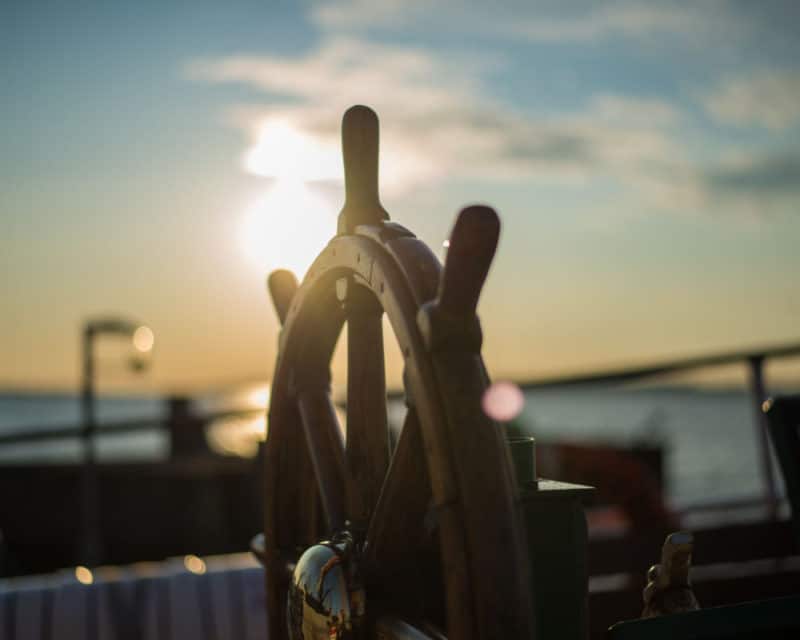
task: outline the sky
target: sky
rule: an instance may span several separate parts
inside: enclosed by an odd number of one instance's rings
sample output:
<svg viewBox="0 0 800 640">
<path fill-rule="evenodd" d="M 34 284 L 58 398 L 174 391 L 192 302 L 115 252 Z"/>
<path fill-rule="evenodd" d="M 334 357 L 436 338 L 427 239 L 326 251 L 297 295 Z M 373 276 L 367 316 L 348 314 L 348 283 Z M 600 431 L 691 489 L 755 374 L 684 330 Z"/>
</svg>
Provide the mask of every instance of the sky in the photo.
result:
<svg viewBox="0 0 800 640">
<path fill-rule="evenodd" d="M 519 2 L 477 3 L 418 1 L 168 3 L 143 1 L 136 3 L 3 3 L 0 9 L 0 291 L 0 388 L 72 388 L 79 379 L 79 332 L 83 320 L 111 312 L 152 326 L 156 344 L 149 373 L 139 380 L 114 364 L 119 345 L 104 345 L 103 385 L 150 391 L 201 390 L 270 378 L 276 354 L 277 322 L 263 286 L 269 270 L 287 265 L 299 275 L 333 234 L 342 199 L 339 128 L 342 111 L 356 102 L 371 105 L 381 118 L 381 188 L 384 205 L 394 218 L 440 252 L 458 209 L 477 201 L 495 206 L 503 223 L 499 250 L 481 300 L 485 360 L 494 377 L 523 379 L 800 339 L 800 39 L 797 35 L 800 6 L 791 1 L 615 2 Z M 800 380 L 796 362 L 775 375 Z"/>
</svg>

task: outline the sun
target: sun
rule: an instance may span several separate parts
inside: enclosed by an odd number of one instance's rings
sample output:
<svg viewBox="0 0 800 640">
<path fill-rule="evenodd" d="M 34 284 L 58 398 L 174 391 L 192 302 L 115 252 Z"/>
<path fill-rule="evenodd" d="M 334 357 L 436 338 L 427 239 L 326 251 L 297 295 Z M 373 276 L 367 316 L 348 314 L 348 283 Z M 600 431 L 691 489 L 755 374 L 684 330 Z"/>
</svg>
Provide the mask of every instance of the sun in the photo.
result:
<svg viewBox="0 0 800 640">
<path fill-rule="evenodd" d="M 340 154 L 334 144 L 325 142 L 300 130 L 286 121 L 280 120 L 268 120 L 259 129 L 255 143 L 246 153 L 244 157 L 245 170 L 256 175 L 281 179 L 300 180 L 304 181 L 340 179 L 342 175 L 342 168 Z"/>
<path fill-rule="evenodd" d="M 290 269 L 299 279 L 303 276 L 314 259 L 335 233 L 337 212 L 333 206 L 321 196 L 314 193 L 303 181 L 281 178 L 245 213 L 241 230 L 241 243 L 246 256 L 263 272 L 270 272 L 276 269 Z"/>
<path fill-rule="evenodd" d="M 244 156 L 244 167 L 248 172 L 262 176 L 275 178 L 275 183 L 243 213 L 240 239 L 244 254 L 264 273 L 280 268 L 292 270 L 299 278 L 303 276 L 313 260 L 336 231 L 336 207 L 308 185 L 308 181 L 342 179 L 341 161 L 336 149 L 282 120 L 267 121 L 260 129 L 256 141 Z"/>
</svg>

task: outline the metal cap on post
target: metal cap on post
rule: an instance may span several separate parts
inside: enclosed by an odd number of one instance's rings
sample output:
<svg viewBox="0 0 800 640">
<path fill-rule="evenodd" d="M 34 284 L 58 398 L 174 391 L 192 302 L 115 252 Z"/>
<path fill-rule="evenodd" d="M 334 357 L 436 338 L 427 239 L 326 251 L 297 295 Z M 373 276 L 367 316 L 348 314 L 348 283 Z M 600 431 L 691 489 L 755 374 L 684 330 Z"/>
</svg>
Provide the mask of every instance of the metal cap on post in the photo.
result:
<svg viewBox="0 0 800 640">
<path fill-rule="evenodd" d="M 342 143 L 345 184 L 345 202 L 338 219 L 338 234 L 351 233 L 359 224 L 377 224 L 384 220 L 388 220 L 389 216 L 381 204 L 379 195 L 378 182 L 379 119 L 373 110 L 363 105 L 355 105 L 345 112 L 342 122 Z"/>
</svg>

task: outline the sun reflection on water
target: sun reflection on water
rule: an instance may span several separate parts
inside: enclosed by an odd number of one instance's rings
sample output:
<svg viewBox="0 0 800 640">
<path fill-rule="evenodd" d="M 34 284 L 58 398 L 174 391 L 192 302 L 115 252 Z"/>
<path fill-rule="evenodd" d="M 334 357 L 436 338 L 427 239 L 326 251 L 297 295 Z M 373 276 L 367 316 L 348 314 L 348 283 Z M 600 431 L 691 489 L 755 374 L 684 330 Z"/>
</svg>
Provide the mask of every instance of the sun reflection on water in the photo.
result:
<svg viewBox="0 0 800 640">
<path fill-rule="evenodd" d="M 225 416 L 213 421 L 207 429 L 207 436 L 210 447 L 219 454 L 250 458 L 255 457 L 260 443 L 266 439 L 267 425 L 266 416 L 270 394 L 270 387 L 266 383 L 246 387 L 229 395 L 224 404 L 243 412 L 236 415 Z"/>
<path fill-rule="evenodd" d="M 270 386 L 266 384 L 257 384 L 242 388 L 226 396 L 224 404 L 227 410 L 235 410 L 235 414 L 221 417 L 212 421 L 206 429 L 206 434 L 209 445 L 214 452 L 223 455 L 251 458 L 257 456 L 259 444 L 266 439 L 268 429 L 267 418 L 270 396 Z M 344 436 L 344 427 L 346 423 L 346 414 L 341 407 L 335 405 L 335 411 Z"/>
</svg>

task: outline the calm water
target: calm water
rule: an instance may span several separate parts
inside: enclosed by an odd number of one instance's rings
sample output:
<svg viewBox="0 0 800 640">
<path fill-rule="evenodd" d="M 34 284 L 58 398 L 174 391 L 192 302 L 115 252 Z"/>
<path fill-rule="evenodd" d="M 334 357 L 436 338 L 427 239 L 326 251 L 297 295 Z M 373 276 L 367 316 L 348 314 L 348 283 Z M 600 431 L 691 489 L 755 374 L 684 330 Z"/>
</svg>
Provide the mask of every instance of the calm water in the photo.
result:
<svg viewBox="0 0 800 640">
<path fill-rule="evenodd" d="M 626 444 L 641 441 L 661 443 L 667 450 L 667 482 L 671 499 L 677 506 L 699 501 L 755 495 L 762 490 L 758 464 L 758 448 L 752 424 L 752 405 L 747 392 L 704 390 L 687 388 L 613 389 L 594 388 L 590 389 L 528 392 L 521 420 L 532 434 L 541 438 L 580 441 L 608 441 Z M 78 397 L 67 395 L 0 394 L 0 432 L 76 424 L 80 421 Z M 147 432 L 101 438 L 98 446 L 100 457 L 108 460 L 163 459 L 167 454 L 167 441 L 163 434 L 154 429 Z M 0 447 L 0 463 L 34 461 L 80 460 L 80 446 L 74 439 L 54 442 Z M 158 418 L 163 412 L 162 401 L 154 398 L 101 398 L 98 411 L 100 421 L 115 421 L 130 418 Z"/>
<path fill-rule="evenodd" d="M 582 441 L 602 439 L 626 443 L 640 441 L 659 442 L 666 448 L 668 489 L 671 499 L 676 505 L 754 495 L 763 491 L 758 459 L 758 444 L 753 424 L 752 400 L 747 392 L 665 388 L 632 390 L 608 389 L 545 391 L 528 394 L 524 415 L 529 427 L 534 435 Z"/>
<path fill-rule="evenodd" d="M 80 421 L 80 405 L 78 397 L 70 394 L 56 394 L 0 393 L 0 433 L 29 431 L 78 425 Z M 113 460 L 143 460 L 165 458 L 168 453 L 168 442 L 163 433 L 155 429 L 134 434 L 121 434 L 98 439 L 97 447 L 100 459 Z M 48 462 L 78 462 L 81 458 L 81 448 L 77 439 L 71 438 L 46 442 L 0 446 L 0 463 L 20 463 L 25 461 Z M 128 419 L 159 419 L 164 413 L 162 399 L 147 397 L 113 397 L 100 399 L 96 405 L 98 423 L 121 421 Z"/>
</svg>

